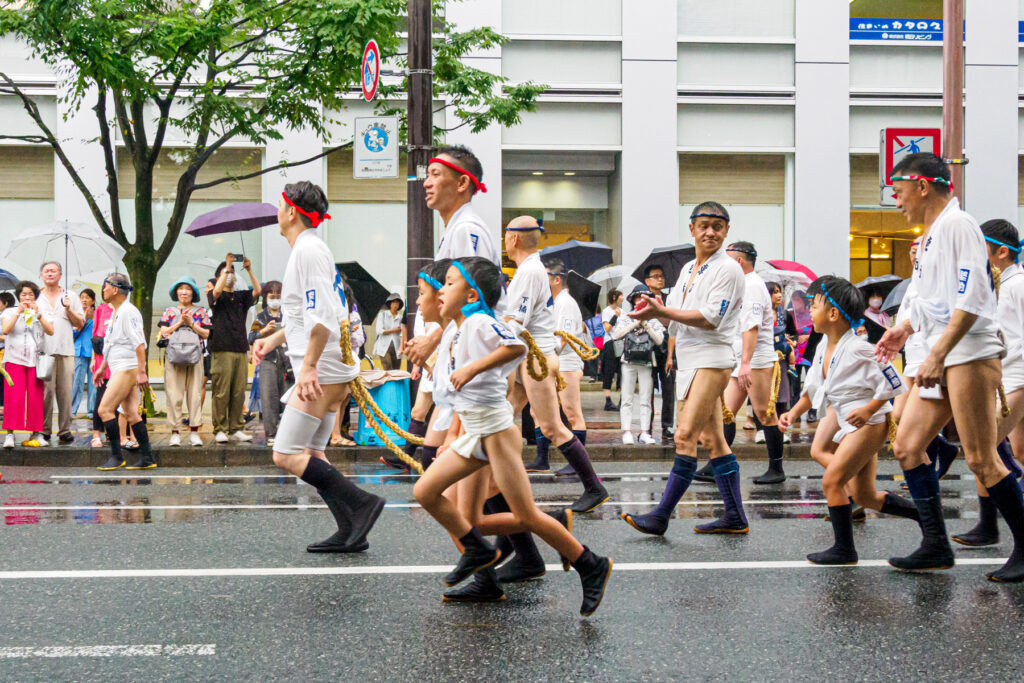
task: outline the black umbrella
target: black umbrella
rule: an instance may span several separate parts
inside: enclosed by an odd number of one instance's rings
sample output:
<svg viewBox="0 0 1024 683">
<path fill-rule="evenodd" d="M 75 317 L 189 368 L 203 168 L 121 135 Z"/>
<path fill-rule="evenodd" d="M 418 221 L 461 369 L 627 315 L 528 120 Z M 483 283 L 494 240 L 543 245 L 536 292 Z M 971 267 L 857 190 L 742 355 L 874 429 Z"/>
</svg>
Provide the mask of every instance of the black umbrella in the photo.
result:
<svg viewBox="0 0 1024 683">
<path fill-rule="evenodd" d="M 570 294 L 575 300 L 579 306 L 584 319 L 591 318 L 599 312 L 599 301 L 601 286 L 585 278 L 575 271 L 569 271 L 567 279 L 567 286 Z"/>
<path fill-rule="evenodd" d="M 547 263 L 549 258 L 556 258 L 562 261 L 567 271 L 575 270 L 585 276 L 589 275 L 599 268 L 613 263 L 613 251 L 611 247 L 599 242 L 579 241 L 574 239 L 561 244 L 545 248 L 540 252 L 542 260 Z"/>
<path fill-rule="evenodd" d="M 902 303 L 902 301 L 909 286 L 911 279 L 907 278 L 896 285 L 887 295 L 881 309 L 883 311 L 890 315 L 895 315 L 898 311 Z"/>
<path fill-rule="evenodd" d="M 371 324 L 389 296 L 390 292 L 385 288 L 357 262 L 344 262 L 336 264 L 337 269 L 351 290 L 361 318 L 367 325 Z"/>
<path fill-rule="evenodd" d="M 645 270 L 652 266 L 657 266 L 663 269 L 665 277 L 665 283 L 668 288 L 675 285 L 684 266 L 695 258 L 695 246 L 689 243 L 654 249 L 632 273 L 632 277 L 643 283 Z"/>
<path fill-rule="evenodd" d="M 902 282 L 902 278 L 897 275 L 891 274 L 887 275 L 874 276 L 866 278 L 854 286 L 866 293 L 867 291 L 874 290 L 880 291 L 884 297 Z"/>
</svg>

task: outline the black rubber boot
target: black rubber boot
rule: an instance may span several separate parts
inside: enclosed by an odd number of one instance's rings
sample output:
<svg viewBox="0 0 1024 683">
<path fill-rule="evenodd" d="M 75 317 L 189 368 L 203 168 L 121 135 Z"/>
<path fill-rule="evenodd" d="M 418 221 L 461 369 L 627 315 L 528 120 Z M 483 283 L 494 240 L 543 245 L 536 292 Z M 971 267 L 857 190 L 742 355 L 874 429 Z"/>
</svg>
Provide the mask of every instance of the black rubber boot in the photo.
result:
<svg viewBox="0 0 1024 683">
<path fill-rule="evenodd" d="M 952 536 L 952 540 L 962 545 L 970 547 L 981 547 L 999 544 L 999 532 L 997 520 L 997 509 L 990 496 L 979 497 L 980 514 L 978 523 L 966 533 Z"/>
<path fill-rule="evenodd" d="M 880 512 L 884 514 L 911 519 L 920 522 L 920 516 L 916 506 L 909 500 L 891 493 L 886 493 L 884 502 Z"/>
<path fill-rule="evenodd" d="M 116 456 L 112 455 L 103 463 L 97 469 L 101 471 L 111 471 L 119 469 L 126 465 L 126 461 L 119 455 Z"/>
<path fill-rule="evenodd" d="M 463 546 L 464 551 L 454 570 L 444 577 L 444 583 L 450 587 L 456 585 L 477 572 L 492 566 L 498 562 L 502 553 L 484 539 L 477 528 L 473 527 L 466 535 L 459 539 Z"/>
<path fill-rule="evenodd" d="M 139 446 L 141 457 L 137 462 L 130 466 L 126 467 L 127 470 L 135 470 L 154 469 L 158 467 L 157 460 L 152 452 L 147 427 L 145 421 L 141 421 L 130 426 L 134 437 Z"/>
<path fill-rule="evenodd" d="M 611 559 L 595 555 L 584 545 L 584 551 L 573 564 L 580 576 L 583 592 L 583 599 L 580 610 L 581 616 L 590 616 L 599 606 L 603 599 L 606 587 L 612 571 L 613 563 Z"/>
<path fill-rule="evenodd" d="M 567 464 L 563 467 L 554 473 L 556 476 L 567 477 L 574 476 L 578 476 L 575 470 L 572 466 Z"/>
<path fill-rule="evenodd" d="M 556 512 L 548 512 L 547 514 L 554 518 L 560 524 L 572 535 L 573 525 L 573 511 L 570 509 L 562 509 Z M 563 571 L 569 571 L 571 564 L 570 560 L 565 555 L 560 555 Z"/>
<path fill-rule="evenodd" d="M 835 542 L 832 547 L 824 551 L 807 555 L 807 559 L 810 563 L 818 565 L 852 565 L 858 563 L 858 556 L 854 546 L 852 533 L 852 504 L 837 506 L 829 506 L 829 518 L 833 528 Z"/>
<path fill-rule="evenodd" d="M 895 568 L 905 571 L 943 570 L 952 568 L 955 563 L 954 555 L 949 543 L 942 514 L 941 498 L 937 496 L 913 500 L 920 516 L 920 525 L 923 535 L 921 545 L 909 556 L 889 558 L 889 564 Z"/>
<path fill-rule="evenodd" d="M 459 602 L 466 603 L 495 602 L 505 600 L 506 596 L 499 583 L 493 566 L 474 573 L 473 581 L 465 586 L 453 589 L 444 593 L 442 598 L 444 602 Z"/>
<path fill-rule="evenodd" d="M 601 483 L 597 483 L 594 487 L 584 492 L 570 507 L 573 512 L 584 513 L 589 512 L 600 506 L 610 498 L 606 488 Z"/>
<path fill-rule="evenodd" d="M 693 480 L 705 483 L 715 483 L 714 474 L 710 460 L 705 466 L 697 470 L 693 477 Z"/>
<path fill-rule="evenodd" d="M 615 412 L 619 411 L 619 406 L 612 402 L 611 397 L 606 397 L 606 399 L 603 410 L 609 412 Z"/>
<path fill-rule="evenodd" d="M 783 458 L 769 459 L 768 467 L 765 473 L 753 479 L 753 483 L 761 485 L 776 484 L 783 483 L 786 479 L 782 464 Z"/>
<path fill-rule="evenodd" d="M 1003 567 L 986 575 L 991 581 L 1005 583 L 1017 583 L 1024 582 L 1024 496 L 1012 472 L 994 486 L 987 488 L 990 496 L 997 509 L 1010 529 L 1013 540 L 1013 550 Z"/>
</svg>

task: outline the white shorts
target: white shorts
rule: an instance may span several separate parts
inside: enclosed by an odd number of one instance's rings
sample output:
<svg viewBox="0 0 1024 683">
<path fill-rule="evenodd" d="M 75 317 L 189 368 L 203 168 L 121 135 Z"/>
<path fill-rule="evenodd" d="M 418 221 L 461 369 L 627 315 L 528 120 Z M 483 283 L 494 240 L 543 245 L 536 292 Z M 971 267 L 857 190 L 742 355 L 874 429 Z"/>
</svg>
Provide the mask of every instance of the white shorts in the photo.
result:
<svg viewBox="0 0 1024 683">
<path fill-rule="evenodd" d="M 107 362 L 111 373 L 128 370 L 134 370 L 138 368 L 138 363 L 136 358 L 128 359 L 109 359 L 108 357 Z"/>
<path fill-rule="evenodd" d="M 473 407 L 462 410 L 458 414 L 466 433 L 457 438 L 451 445 L 452 449 L 461 456 L 467 458 L 472 457 L 486 462 L 490 461 L 482 446 L 482 440 L 487 436 L 498 433 L 515 426 L 512 405 L 506 401 L 503 406 L 485 406 Z"/>
<path fill-rule="evenodd" d="M 751 369 L 768 369 L 773 368 L 778 361 L 778 357 L 773 351 L 770 357 L 765 354 L 759 355 L 755 353 L 755 354 L 751 361 Z M 740 363 L 740 359 L 737 358 L 736 364 L 731 374 L 732 377 L 738 377 Z"/>
<path fill-rule="evenodd" d="M 571 372 L 582 371 L 584 368 L 584 364 L 580 356 L 570 349 L 568 351 L 558 355 L 559 371 L 563 372 Z"/>
<path fill-rule="evenodd" d="M 432 431 L 439 432 L 447 432 L 451 425 L 455 414 L 454 409 L 449 405 L 441 405 L 435 404 L 435 412 L 430 427 Z"/>
<path fill-rule="evenodd" d="M 339 352 L 339 356 L 323 354 L 317 363 L 317 381 L 322 385 L 344 384 L 355 380 L 360 374 L 359 363 L 348 365 L 341 361 Z M 287 404 L 294 389 L 294 384 L 282 395 L 280 400 L 281 404 Z M 292 367 L 301 367 L 303 359 L 291 357 Z"/>
<path fill-rule="evenodd" d="M 1024 358 L 1017 358 L 1007 363 L 1008 359 L 1004 359 L 1002 367 L 1002 384 L 1006 393 L 1008 394 L 1024 388 Z"/>
</svg>

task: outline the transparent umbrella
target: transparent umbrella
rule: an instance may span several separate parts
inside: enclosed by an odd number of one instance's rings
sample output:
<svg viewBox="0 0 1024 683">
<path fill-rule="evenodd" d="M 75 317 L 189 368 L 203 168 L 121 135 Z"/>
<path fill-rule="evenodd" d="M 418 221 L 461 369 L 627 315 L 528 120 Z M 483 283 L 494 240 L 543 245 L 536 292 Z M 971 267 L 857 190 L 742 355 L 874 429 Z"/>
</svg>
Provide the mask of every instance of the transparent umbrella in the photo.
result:
<svg viewBox="0 0 1024 683">
<path fill-rule="evenodd" d="M 65 290 L 75 276 L 106 269 L 113 270 L 120 263 L 126 251 L 115 241 L 106 235 L 94 224 L 79 223 L 64 220 L 28 228 L 22 231 L 11 240 L 6 256 L 22 264 L 37 267 L 48 260 L 62 262 Z"/>
</svg>

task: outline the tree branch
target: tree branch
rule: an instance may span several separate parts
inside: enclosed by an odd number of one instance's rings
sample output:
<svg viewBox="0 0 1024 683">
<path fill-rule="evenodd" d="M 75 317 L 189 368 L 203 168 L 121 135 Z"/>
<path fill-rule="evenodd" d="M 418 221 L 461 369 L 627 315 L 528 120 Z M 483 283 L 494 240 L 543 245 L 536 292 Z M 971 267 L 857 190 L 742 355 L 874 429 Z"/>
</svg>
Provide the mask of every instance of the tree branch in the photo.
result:
<svg viewBox="0 0 1024 683">
<path fill-rule="evenodd" d="M 104 158 L 107 174 L 107 189 L 111 211 L 111 221 L 113 231 L 118 242 L 124 245 L 129 244 L 124 232 L 120 213 L 118 179 L 113 142 L 111 138 L 106 108 L 106 102 L 107 92 L 105 87 L 99 87 L 97 101 L 94 110 L 98 119 L 101 146 L 103 150 Z"/>
<path fill-rule="evenodd" d="M 198 191 L 219 185 L 228 182 L 235 182 L 254 178 L 276 170 L 300 166 L 311 162 L 343 149 L 350 148 L 352 144 L 352 141 L 330 148 L 318 154 L 300 161 L 292 162 L 288 161 L 247 174 L 238 176 L 227 177 L 199 184 L 193 185 L 193 191 Z"/>
</svg>

